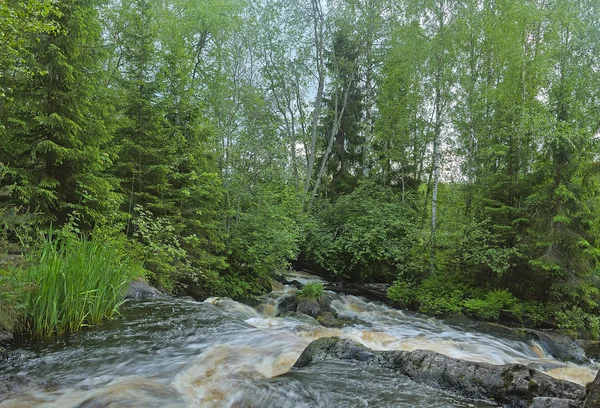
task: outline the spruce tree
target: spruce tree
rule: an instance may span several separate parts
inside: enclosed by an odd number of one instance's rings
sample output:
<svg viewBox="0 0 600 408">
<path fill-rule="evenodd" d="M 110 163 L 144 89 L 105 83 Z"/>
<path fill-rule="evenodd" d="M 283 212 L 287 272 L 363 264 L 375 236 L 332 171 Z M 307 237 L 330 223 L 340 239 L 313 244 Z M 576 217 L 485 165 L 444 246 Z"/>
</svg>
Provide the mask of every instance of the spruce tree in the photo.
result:
<svg viewBox="0 0 600 408">
<path fill-rule="evenodd" d="M 103 87 L 101 31 L 94 2 L 79 0 L 60 1 L 48 16 L 46 24 L 57 28 L 51 33 L 39 33 L 31 43 L 32 69 L 33 75 L 23 80 L 15 91 L 11 114 L 16 118 L 7 127 L 2 153 L 9 166 L 8 178 L 13 198 L 41 214 L 44 220 L 60 225 L 73 216 L 84 226 L 89 227 L 106 222 L 116 214 L 120 198 L 114 191 L 115 183 L 105 172 L 115 156 L 108 149 L 112 134 L 108 119 L 111 113 L 111 107 Z"/>
</svg>

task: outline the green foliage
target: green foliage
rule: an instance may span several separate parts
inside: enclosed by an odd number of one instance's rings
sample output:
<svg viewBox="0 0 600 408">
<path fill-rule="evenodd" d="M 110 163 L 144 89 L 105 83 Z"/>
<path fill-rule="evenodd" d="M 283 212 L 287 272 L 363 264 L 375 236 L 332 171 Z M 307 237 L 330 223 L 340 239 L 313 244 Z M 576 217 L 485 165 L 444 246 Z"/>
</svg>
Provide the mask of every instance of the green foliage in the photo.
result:
<svg viewBox="0 0 600 408">
<path fill-rule="evenodd" d="M 19 323 L 22 321 L 23 314 L 25 310 L 25 306 L 23 300 L 27 291 L 32 289 L 26 282 L 22 269 L 12 267 L 4 269 L 4 267 L 0 269 L 0 294 L 2 294 L 2 298 L 0 301 L 0 330 L 11 332 L 15 332 L 18 328 Z"/>
<path fill-rule="evenodd" d="M 588 313 L 578 307 L 572 306 L 574 307 L 557 310 L 555 316 L 555 320 L 558 327 L 560 329 L 566 334 L 578 338 L 582 337 L 593 340 L 597 340 L 600 332 L 600 317 L 596 315 Z"/>
<path fill-rule="evenodd" d="M 323 284 L 320 282 L 309 282 L 299 291 L 298 291 L 296 295 L 298 299 L 318 300 L 323 296 L 324 290 Z"/>
<path fill-rule="evenodd" d="M 142 275 L 143 270 L 139 264 L 121 256 L 110 244 L 85 239 L 78 241 L 66 234 L 55 238 L 51 233 L 38 256 L 32 256 L 30 260 L 31 265 L 24 274 L 24 280 L 34 287 L 24 293 L 22 320 L 19 331 L 37 338 L 48 337 L 76 331 L 85 326 L 99 323 L 114 316 L 123 302 L 128 283 L 136 277 Z"/>
<path fill-rule="evenodd" d="M 294 196 L 283 191 L 267 191 L 262 192 L 259 202 L 254 203 L 238 213 L 228 241 L 229 261 L 235 272 L 243 272 L 255 274 L 263 278 L 271 276 L 273 272 L 287 268 L 289 260 L 294 259 L 298 252 L 298 243 L 301 231 L 298 218 L 300 205 Z"/>
<path fill-rule="evenodd" d="M 310 261 L 336 275 L 356 280 L 364 279 L 377 280 L 387 280 L 396 275 L 398 267 L 409 260 L 412 247 L 416 239 L 415 214 L 409 201 L 402 201 L 391 188 L 378 186 L 364 181 L 353 193 L 339 198 L 333 205 L 324 205 L 317 215 L 315 222 L 310 226 L 304 247 L 305 252 Z"/>
<path fill-rule="evenodd" d="M 483 299 L 474 298 L 466 299 L 463 303 L 466 312 L 477 317 L 488 320 L 499 320 L 500 311 L 512 308 L 517 302 L 516 298 L 506 290 L 495 290 L 487 293 Z"/>
<path fill-rule="evenodd" d="M 400 304 L 405 307 L 414 307 L 417 302 L 415 284 L 411 282 L 405 282 L 398 280 L 393 283 L 389 288 L 387 293 L 387 297 L 391 300 Z"/>
<path fill-rule="evenodd" d="M 463 285 L 457 284 L 453 282 L 447 277 L 437 275 L 433 275 L 422 283 L 416 291 L 416 298 L 421 312 L 437 315 L 442 315 L 457 314 L 461 312 L 466 289 Z"/>
</svg>

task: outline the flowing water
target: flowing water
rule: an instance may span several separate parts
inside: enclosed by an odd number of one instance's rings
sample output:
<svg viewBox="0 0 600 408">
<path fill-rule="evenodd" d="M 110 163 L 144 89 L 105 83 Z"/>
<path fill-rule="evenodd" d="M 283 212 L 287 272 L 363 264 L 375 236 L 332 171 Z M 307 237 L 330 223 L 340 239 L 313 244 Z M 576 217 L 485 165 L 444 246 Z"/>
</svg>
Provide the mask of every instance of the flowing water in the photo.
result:
<svg viewBox="0 0 600 408">
<path fill-rule="evenodd" d="M 592 380 L 595 372 L 591 367 L 563 363 L 550 357 L 537 345 L 454 328 L 437 319 L 414 315 L 357 297 L 327 293 L 335 310 L 348 324 L 340 329 L 327 329 L 305 319 L 276 317 L 278 300 L 293 292 L 294 288 L 286 287 L 264 297 L 262 305 L 253 308 L 231 300 L 214 298 L 203 302 L 174 299 L 132 303 L 124 307 L 120 318 L 50 343 L 25 346 L 13 351 L 10 359 L 0 362 L 0 408 L 45 407 L 49 408 L 168 407 L 273 407 L 493 407 L 486 402 L 463 399 L 413 382 L 384 369 L 337 361 L 318 362 L 301 369 L 291 368 L 305 347 L 314 339 L 325 336 L 342 336 L 356 340 L 373 349 L 384 350 L 430 349 L 453 357 L 496 364 L 515 363 L 533 364 L 555 377 L 582 383 Z M 296 273 L 295 278 L 303 282 L 316 278 Z"/>
</svg>

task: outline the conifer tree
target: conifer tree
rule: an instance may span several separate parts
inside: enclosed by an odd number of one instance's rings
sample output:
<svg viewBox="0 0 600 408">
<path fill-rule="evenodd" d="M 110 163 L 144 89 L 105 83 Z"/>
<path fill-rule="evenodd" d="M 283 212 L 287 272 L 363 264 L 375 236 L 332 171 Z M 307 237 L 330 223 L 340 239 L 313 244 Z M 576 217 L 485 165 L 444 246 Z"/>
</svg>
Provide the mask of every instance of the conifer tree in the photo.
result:
<svg viewBox="0 0 600 408">
<path fill-rule="evenodd" d="M 8 176 L 14 198 L 42 214 L 44 220 L 62 224 L 71 216 L 78 218 L 81 224 L 90 227 L 99 223 L 104 223 L 116 215 L 120 197 L 114 191 L 115 181 L 105 173 L 115 156 L 108 147 L 113 135 L 109 119 L 112 109 L 103 86 L 101 31 L 95 2 L 77 0 L 60 1 L 48 16 L 45 24 L 56 27 L 55 31 L 48 33 L 38 33 L 30 48 L 33 76 L 24 79 L 14 93 L 13 115 L 17 118 L 7 127 L 3 155 L 10 166 Z"/>
</svg>

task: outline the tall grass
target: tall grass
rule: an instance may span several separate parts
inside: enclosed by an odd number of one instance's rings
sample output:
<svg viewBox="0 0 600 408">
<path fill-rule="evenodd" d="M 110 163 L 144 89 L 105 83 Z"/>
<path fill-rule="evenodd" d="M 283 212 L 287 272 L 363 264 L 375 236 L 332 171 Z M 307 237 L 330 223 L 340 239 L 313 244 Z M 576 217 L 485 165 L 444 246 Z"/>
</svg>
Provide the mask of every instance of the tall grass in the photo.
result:
<svg viewBox="0 0 600 408">
<path fill-rule="evenodd" d="M 140 265 L 128 259 L 124 259 L 115 248 L 108 244 L 85 239 L 80 241 L 72 238 L 55 238 L 51 236 L 46 240 L 38 259 L 32 260 L 32 265 L 26 271 L 27 280 L 33 283 L 33 289 L 25 293 L 23 321 L 21 331 L 38 338 L 49 337 L 76 331 L 84 326 L 96 324 L 113 317 L 118 311 L 119 306 L 124 302 L 124 296 L 130 281 L 143 272 Z"/>
</svg>

